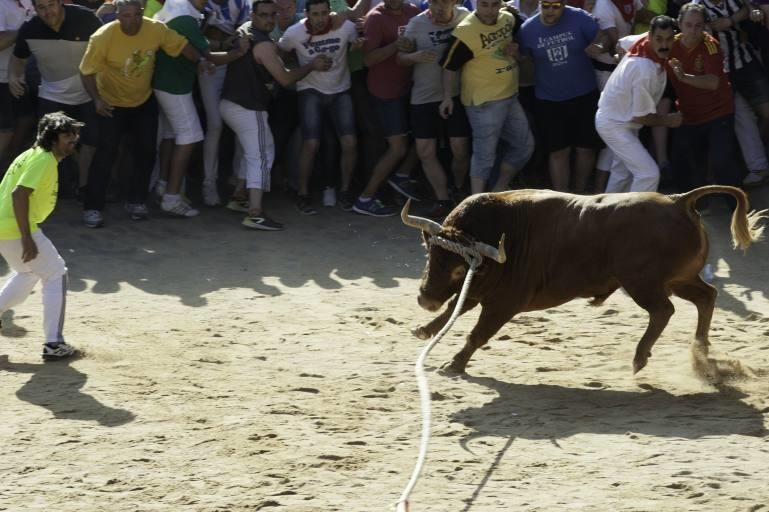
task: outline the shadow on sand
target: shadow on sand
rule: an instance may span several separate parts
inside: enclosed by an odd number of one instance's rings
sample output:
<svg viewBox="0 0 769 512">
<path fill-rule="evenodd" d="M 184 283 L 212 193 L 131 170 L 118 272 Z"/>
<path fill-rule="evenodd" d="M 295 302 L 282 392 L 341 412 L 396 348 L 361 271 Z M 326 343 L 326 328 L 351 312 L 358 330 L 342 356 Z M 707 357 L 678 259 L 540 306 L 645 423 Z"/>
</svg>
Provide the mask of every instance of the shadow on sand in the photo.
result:
<svg viewBox="0 0 769 512">
<path fill-rule="evenodd" d="M 548 439 L 554 441 L 581 433 L 604 434 L 623 434 L 631 432 L 649 436 L 693 439 L 709 436 L 743 435 L 765 436 L 763 413 L 740 400 L 748 396 L 731 387 L 722 387 L 720 391 L 706 392 L 677 396 L 656 388 L 636 391 L 619 391 L 604 389 L 576 388 L 547 384 L 526 384 L 506 383 L 492 378 L 465 376 L 466 381 L 497 391 L 498 397 L 480 407 L 473 407 L 456 412 L 449 420 L 471 427 L 475 431 L 462 441 L 463 446 L 476 437 L 492 436 L 506 438 L 513 436 L 528 439 Z"/>
<path fill-rule="evenodd" d="M 324 209 L 321 215 L 310 217 L 301 215 L 285 201 L 275 201 L 271 212 L 287 225 L 285 231 L 266 233 L 245 229 L 240 224 L 241 216 L 224 209 L 206 210 L 200 219 L 170 219 L 155 211 L 149 222 L 134 222 L 125 218 L 118 205 L 110 209 L 105 229 L 90 230 L 81 225 L 79 212 L 74 204 L 63 202 L 43 228 L 67 263 L 69 271 L 69 290 L 76 292 L 88 289 L 95 294 L 117 293 L 125 283 L 150 294 L 177 296 L 183 304 L 192 307 L 203 307 L 209 302 L 205 295 L 221 289 L 234 288 L 251 289 L 259 295 L 277 296 L 282 294 L 281 287 L 298 288 L 310 283 L 326 290 L 337 290 L 345 286 L 343 280 L 370 278 L 375 285 L 384 288 L 398 287 L 398 278 L 418 278 L 425 262 L 418 231 L 403 226 L 399 219 L 373 219 L 335 209 Z"/>
<path fill-rule="evenodd" d="M 31 374 L 30 378 L 15 394 L 20 400 L 48 409 L 57 419 L 98 422 L 101 426 L 114 427 L 134 421 L 135 415 L 128 410 L 112 408 L 103 404 L 93 397 L 81 391 L 87 380 L 87 375 L 70 366 L 71 360 L 35 364 L 9 362 L 8 356 L 0 356 L 0 372 L 25 373 Z"/>
</svg>

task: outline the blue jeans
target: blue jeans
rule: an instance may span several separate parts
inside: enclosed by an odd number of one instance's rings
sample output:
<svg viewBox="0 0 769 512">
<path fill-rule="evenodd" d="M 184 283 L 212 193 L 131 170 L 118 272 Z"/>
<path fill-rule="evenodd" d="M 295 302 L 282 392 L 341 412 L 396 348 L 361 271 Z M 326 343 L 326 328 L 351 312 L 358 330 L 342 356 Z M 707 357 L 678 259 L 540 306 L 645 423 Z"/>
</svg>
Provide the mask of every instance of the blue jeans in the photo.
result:
<svg viewBox="0 0 769 512">
<path fill-rule="evenodd" d="M 466 106 L 466 111 L 472 130 L 473 153 L 471 158 L 470 175 L 479 178 L 488 179 L 495 164 L 497 146 L 500 139 L 506 143 L 506 148 L 501 160 L 519 171 L 528 161 L 534 151 L 534 140 L 530 130 L 526 115 L 519 102 L 517 94 L 509 98 L 484 103 L 478 106 Z"/>
<path fill-rule="evenodd" d="M 313 89 L 305 89 L 298 92 L 299 114 L 301 121 L 303 139 L 320 139 L 323 123 L 323 116 L 324 112 L 330 115 L 337 133 L 339 137 L 356 134 L 355 119 L 352 100 L 349 91 L 333 94 L 325 94 Z"/>
</svg>

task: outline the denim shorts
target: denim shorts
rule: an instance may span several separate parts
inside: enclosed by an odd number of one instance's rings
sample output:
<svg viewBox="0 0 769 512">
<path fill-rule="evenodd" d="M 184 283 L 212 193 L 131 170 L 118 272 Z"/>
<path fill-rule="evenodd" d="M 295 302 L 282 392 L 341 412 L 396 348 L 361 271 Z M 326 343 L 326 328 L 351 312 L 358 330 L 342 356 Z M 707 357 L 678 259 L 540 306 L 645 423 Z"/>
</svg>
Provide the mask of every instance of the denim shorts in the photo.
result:
<svg viewBox="0 0 769 512">
<path fill-rule="evenodd" d="M 518 171 L 527 163 L 534 150 L 534 140 L 530 130 L 527 117 L 516 95 L 509 98 L 487 102 L 477 106 L 467 106 L 466 111 L 472 130 L 473 153 L 471 159 L 470 175 L 474 177 L 488 179 L 494 166 L 497 153 L 497 146 L 500 141 L 505 142 L 505 149 L 502 160 Z"/>
<path fill-rule="evenodd" d="M 330 114 L 338 137 L 356 134 L 355 118 L 352 100 L 349 91 L 333 94 L 325 94 L 313 89 L 305 89 L 298 92 L 299 115 L 301 122 L 303 140 L 317 140 L 321 138 L 321 132 L 323 124 L 323 112 Z"/>
<path fill-rule="evenodd" d="M 409 106 L 409 96 L 391 99 L 381 99 L 370 95 L 371 105 L 376 116 L 381 132 L 384 137 L 390 137 L 409 134 L 409 122 L 408 118 Z"/>
</svg>

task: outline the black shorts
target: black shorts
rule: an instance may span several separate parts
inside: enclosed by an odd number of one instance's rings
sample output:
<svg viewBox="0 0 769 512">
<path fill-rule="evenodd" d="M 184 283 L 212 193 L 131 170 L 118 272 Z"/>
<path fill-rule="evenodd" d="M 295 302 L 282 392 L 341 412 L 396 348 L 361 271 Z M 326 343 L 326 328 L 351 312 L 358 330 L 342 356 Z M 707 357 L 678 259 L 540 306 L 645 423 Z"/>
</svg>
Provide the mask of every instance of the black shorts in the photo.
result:
<svg viewBox="0 0 769 512">
<path fill-rule="evenodd" d="M 29 92 L 20 98 L 16 98 L 11 94 L 8 83 L 0 83 L 0 131 L 8 131 L 14 129 L 19 118 L 34 115 L 34 102 Z"/>
<path fill-rule="evenodd" d="M 543 146 L 548 154 L 568 147 L 587 148 L 597 149 L 602 147 L 603 143 L 595 128 L 595 117 L 599 97 L 599 93 L 597 89 L 585 95 L 567 100 L 557 102 L 539 99 L 537 103 L 538 107 L 537 124 L 543 140 Z"/>
<path fill-rule="evenodd" d="M 415 139 L 440 139 L 444 134 L 450 138 L 466 138 L 471 136 L 471 130 L 464 107 L 458 97 L 454 97 L 452 115 L 447 119 L 442 118 L 439 111 L 440 102 L 436 102 L 421 104 L 412 104 L 410 109 L 412 132 Z"/>
<path fill-rule="evenodd" d="M 407 135 L 409 132 L 408 111 L 409 107 L 409 97 L 407 96 L 391 99 L 382 99 L 372 95 L 370 98 L 372 109 L 375 113 L 381 132 L 384 137 Z"/>
</svg>

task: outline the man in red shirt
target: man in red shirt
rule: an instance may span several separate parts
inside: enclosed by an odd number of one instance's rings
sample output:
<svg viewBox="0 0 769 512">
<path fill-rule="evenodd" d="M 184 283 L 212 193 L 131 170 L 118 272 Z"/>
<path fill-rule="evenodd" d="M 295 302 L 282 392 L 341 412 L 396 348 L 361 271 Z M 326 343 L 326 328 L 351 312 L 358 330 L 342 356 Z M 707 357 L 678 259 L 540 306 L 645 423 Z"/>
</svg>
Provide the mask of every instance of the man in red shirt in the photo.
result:
<svg viewBox="0 0 769 512">
<path fill-rule="evenodd" d="M 688 3 L 680 11 L 678 21 L 681 32 L 676 38 L 670 52 L 668 74 L 677 96 L 677 106 L 683 117 L 683 124 L 673 132 L 672 158 L 677 185 L 682 193 L 705 183 L 708 162 L 712 169 L 717 184 L 740 186 L 741 178 L 738 166 L 733 165 L 736 154 L 736 142 L 734 128 L 734 102 L 730 83 L 724 71 L 723 57 L 718 40 L 704 31 L 706 15 L 705 8 L 700 4 Z M 707 158 L 706 162 L 700 161 L 703 156 Z"/>
<path fill-rule="evenodd" d="M 368 183 L 354 204 L 353 211 L 361 214 L 380 217 L 393 215 L 397 212 L 393 208 L 381 204 L 375 196 L 379 187 L 403 160 L 408 151 L 408 110 L 411 86 L 411 68 L 398 65 L 397 60 L 398 50 L 411 51 L 407 41 L 401 37 L 410 19 L 420 13 L 418 9 L 404 0 L 386 0 L 368 12 L 364 26 L 365 43 L 364 48 L 364 62 L 368 68 L 367 83 L 374 112 L 387 143 L 387 149 L 375 165 Z M 418 200 L 410 183 L 407 164 L 387 181 L 394 189 L 405 196 Z"/>
</svg>

